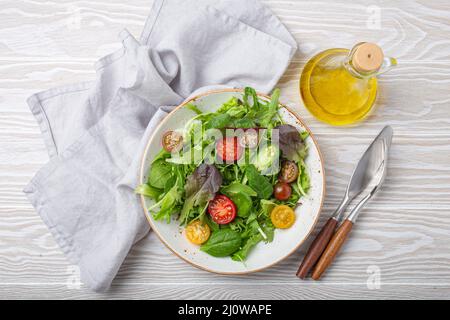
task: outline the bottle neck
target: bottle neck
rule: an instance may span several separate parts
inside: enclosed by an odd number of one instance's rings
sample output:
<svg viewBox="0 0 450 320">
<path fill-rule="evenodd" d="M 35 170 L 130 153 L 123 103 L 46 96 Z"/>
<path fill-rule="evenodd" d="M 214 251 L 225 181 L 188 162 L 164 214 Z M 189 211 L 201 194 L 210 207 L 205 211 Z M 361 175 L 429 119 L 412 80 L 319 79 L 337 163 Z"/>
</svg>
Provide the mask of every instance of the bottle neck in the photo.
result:
<svg viewBox="0 0 450 320">
<path fill-rule="evenodd" d="M 353 76 L 362 79 L 369 79 L 375 76 L 376 76 L 376 72 L 366 73 L 359 72 L 352 64 L 351 61 L 352 60 L 348 58 L 343 61 L 343 65 L 346 70 Z"/>
<path fill-rule="evenodd" d="M 347 57 L 344 59 L 343 64 L 344 68 L 353 76 L 362 79 L 369 79 L 376 76 L 377 74 L 377 70 L 369 72 L 364 72 L 360 70 L 359 70 L 354 66 L 352 62 L 355 51 L 357 47 L 356 45 L 349 53 Z"/>
</svg>

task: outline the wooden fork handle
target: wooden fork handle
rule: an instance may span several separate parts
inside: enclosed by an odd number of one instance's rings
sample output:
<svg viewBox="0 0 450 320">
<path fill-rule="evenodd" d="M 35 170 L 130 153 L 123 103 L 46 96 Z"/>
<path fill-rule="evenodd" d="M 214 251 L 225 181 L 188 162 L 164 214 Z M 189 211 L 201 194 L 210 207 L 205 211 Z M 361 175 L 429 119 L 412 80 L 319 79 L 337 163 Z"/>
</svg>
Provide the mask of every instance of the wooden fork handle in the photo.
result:
<svg viewBox="0 0 450 320">
<path fill-rule="evenodd" d="M 307 252 L 296 274 L 300 279 L 304 279 L 312 268 L 316 263 L 319 259 L 322 253 L 325 249 L 333 234 L 337 225 L 337 220 L 331 217 L 323 227 L 312 243 Z"/>
<path fill-rule="evenodd" d="M 345 220 L 333 236 L 325 250 L 316 265 L 313 271 L 312 276 L 313 280 L 318 280 L 325 271 L 330 265 L 347 239 L 347 237 L 351 230 L 353 225 L 352 221 Z"/>
</svg>

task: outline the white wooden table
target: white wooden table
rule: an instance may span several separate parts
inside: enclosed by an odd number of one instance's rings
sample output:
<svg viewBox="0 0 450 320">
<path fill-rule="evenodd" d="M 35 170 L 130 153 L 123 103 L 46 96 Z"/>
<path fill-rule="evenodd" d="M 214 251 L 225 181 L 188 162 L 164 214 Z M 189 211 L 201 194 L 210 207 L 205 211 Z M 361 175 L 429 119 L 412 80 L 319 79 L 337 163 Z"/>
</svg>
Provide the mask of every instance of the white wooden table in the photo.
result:
<svg viewBox="0 0 450 320">
<path fill-rule="evenodd" d="M 305 246 L 282 263 L 261 273 L 240 277 L 219 276 L 198 270 L 174 256 L 151 234 L 133 249 L 113 284 L 112 290 L 106 294 L 96 294 L 76 285 L 76 273 L 63 256 L 47 229 L 21 191 L 33 175 L 48 159 L 38 128 L 24 101 L 32 93 L 60 85 L 94 79 L 93 62 L 119 47 L 116 35 L 124 26 L 138 36 L 151 6 L 151 0 L 59 1 L 0 0 L 0 298 L 256 298 L 275 299 L 332 298 L 450 298 L 450 4 L 449 0 L 349 1 L 324 0 L 320 1 L 276 0 L 264 1 L 285 23 L 299 43 L 299 51 L 279 85 L 283 93 L 282 101 L 293 107 L 306 121 L 317 137 L 326 162 L 327 194 L 325 206 L 319 225 L 323 224 L 339 201 L 354 165 L 371 140 L 386 123 L 393 126 L 395 134 L 388 176 L 383 191 L 367 206 L 341 254 L 321 282 L 298 281 L 294 275 L 305 250 Z M 298 78 L 304 64 L 313 54 L 330 47 L 350 47 L 361 40 L 378 42 L 389 55 L 399 58 L 399 67 L 381 78 L 381 90 L 376 111 L 363 125 L 351 128 L 335 128 L 318 122 L 302 107 L 298 91 Z"/>
</svg>

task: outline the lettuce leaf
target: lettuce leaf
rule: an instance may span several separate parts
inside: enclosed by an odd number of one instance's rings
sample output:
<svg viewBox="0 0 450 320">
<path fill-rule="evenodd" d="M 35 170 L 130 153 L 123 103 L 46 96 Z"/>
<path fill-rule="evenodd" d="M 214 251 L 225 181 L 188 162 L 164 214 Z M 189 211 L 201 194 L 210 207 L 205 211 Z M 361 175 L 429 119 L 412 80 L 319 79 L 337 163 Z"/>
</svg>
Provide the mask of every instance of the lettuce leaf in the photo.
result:
<svg viewBox="0 0 450 320">
<path fill-rule="evenodd" d="M 222 183 L 222 177 L 219 171 L 214 165 L 206 164 L 202 164 L 196 168 L 193 173 L 187 176 L 184 187 L 186 200 L 181 211 L 180 219 L 182 223 L 186 223 L 189 216 L 189 214 L 194 207 L 205 207 L 208 201 L 214 198 L 215 195 L 218 191 Z"/>
<path fill-rule="evenodd" d="M 279 130 L 279 147 L 282 152 L 283 157 L 289 160 L 293 161 L 297 163 L 302 161 L 306 157 L 307 151 L 306 145 L 297 129 L 291 125 L 286 124 L 275 127 Z"/>
</svg>

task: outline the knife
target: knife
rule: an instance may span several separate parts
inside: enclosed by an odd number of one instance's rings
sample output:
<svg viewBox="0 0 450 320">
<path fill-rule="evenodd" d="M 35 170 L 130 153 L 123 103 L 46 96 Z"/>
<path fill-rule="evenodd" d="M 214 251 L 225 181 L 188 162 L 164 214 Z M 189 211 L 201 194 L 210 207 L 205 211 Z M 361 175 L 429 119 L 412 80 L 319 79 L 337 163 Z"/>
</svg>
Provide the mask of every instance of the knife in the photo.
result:
<svg viewBox="0 0 450 320">
<path fill-rule="evenodd" d="M 352 228 L 358 217 L 361 210 L 364 206 L 374 195 L 381 187 L 386 176 L 388 155 L 392 138 L 392 134 L 387 134 L 384 138 L 377 141 L 377 146 L 373 152 L 370 165 L 368 167 L 369 172 L 371 172 L 373 177 L 370 184 L 373 185 L 371 190 L 354 208 L 346 219 L 338 229 L 331 239 L 316 265 L 311 276 L 314 280 L 318 280 L 332 262 L 345 242 Z"/>
<path fill-rule="evenodd" d="M 304 279 L 317 262 L 326 248 L 332 237 L 337 226 L 342 219 L 343 214 L 349 203 L 365 189 L 373 179 L 375 174 L 379 172 L 382 162 L 386 167 L 387 153 L 391 144 L 393 134 L 393 130 L 390 126 L 386 126 L 374 140 L 365 152 L 354 170 L 341 203 L 331 217 L 323 227 L 312 243 L 305 256 L 296 274 L 299 278 Z M 336 246 L 342 241 L 338 247 L 340 248 L 351 229 L 353 222 L 346 220 L 338 231 L 333 239 Z M 318 269 L 315 275 L 318 279 L 320 275 L 332 261 L 327 262 L 323 260 L 321 266 L 324 270 Z M 361 208 L 370 198 L 363 203 L 360 202 Z M 327 255 L 328 258 L 335 258 L 330 255 Z"/>
</svg>

